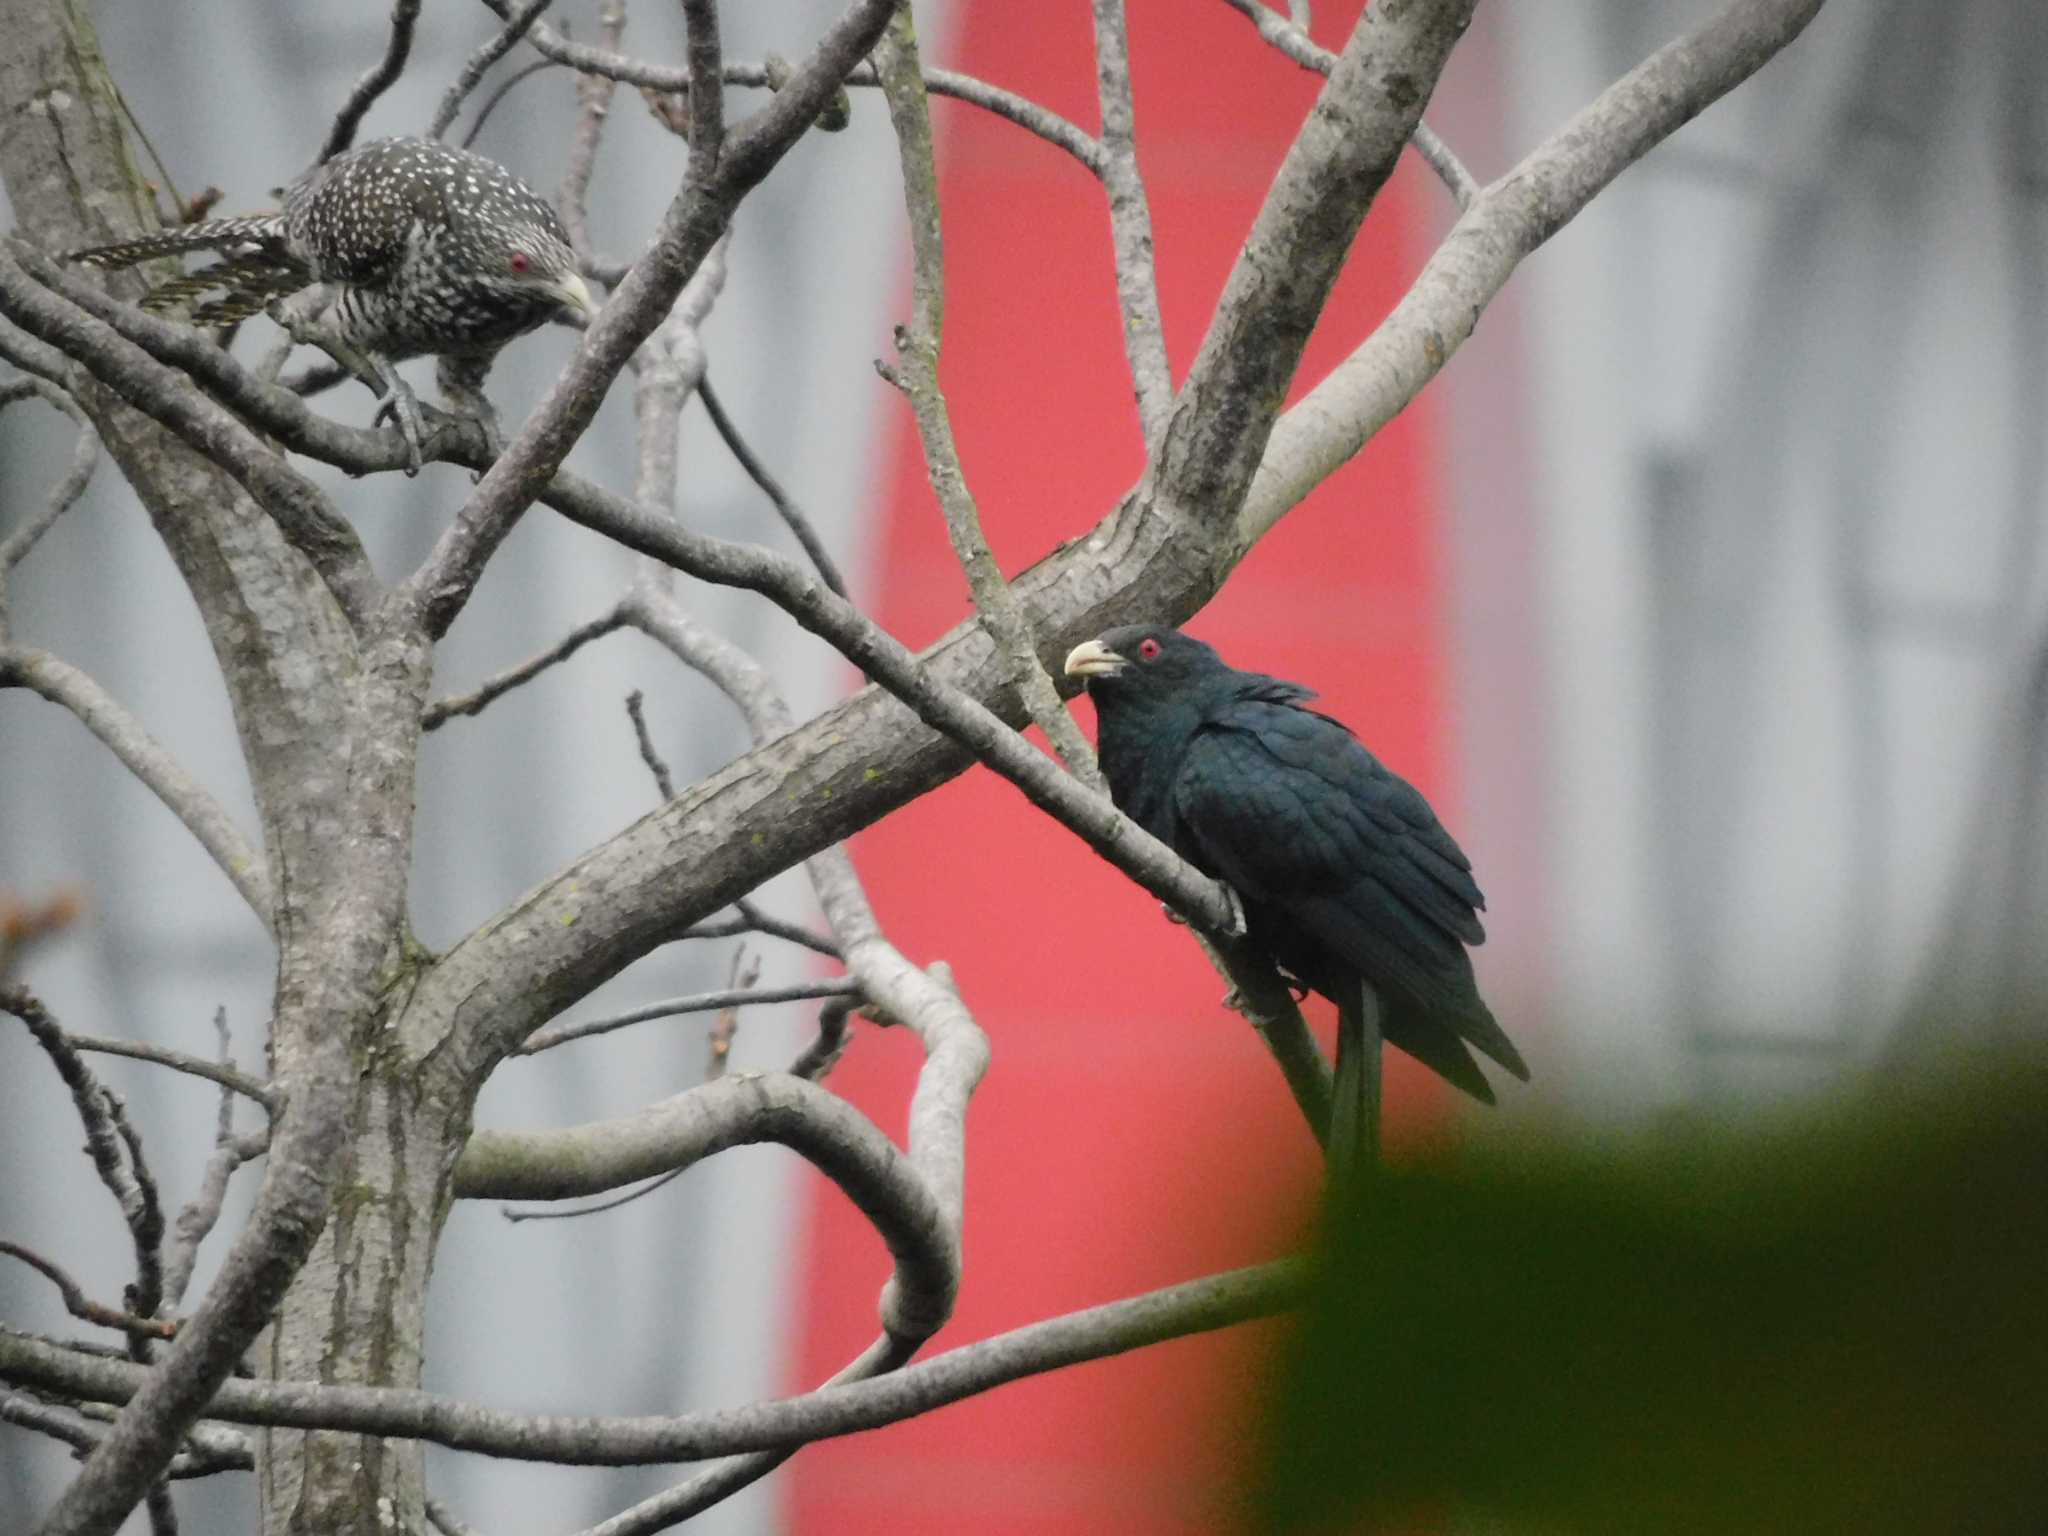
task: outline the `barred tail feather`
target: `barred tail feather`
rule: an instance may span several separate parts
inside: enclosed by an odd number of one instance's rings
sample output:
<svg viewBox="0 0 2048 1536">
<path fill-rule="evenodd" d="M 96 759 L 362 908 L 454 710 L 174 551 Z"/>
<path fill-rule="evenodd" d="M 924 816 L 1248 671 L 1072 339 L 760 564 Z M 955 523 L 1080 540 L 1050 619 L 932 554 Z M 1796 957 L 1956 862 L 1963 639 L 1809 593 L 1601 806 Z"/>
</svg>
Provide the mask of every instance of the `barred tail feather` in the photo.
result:
<svg viewBox="0 0 2048 1536">
<path fill-rule="evenodd" d="M 68 252 L 63 259 L 105 268 L 119 268 L 190 251 L 215 250 L 238 245 L 278 245 L 285 237 L 284 219 L 280 213 L 200 222 L 167 228 L 133 240 Z"/>
</svg>

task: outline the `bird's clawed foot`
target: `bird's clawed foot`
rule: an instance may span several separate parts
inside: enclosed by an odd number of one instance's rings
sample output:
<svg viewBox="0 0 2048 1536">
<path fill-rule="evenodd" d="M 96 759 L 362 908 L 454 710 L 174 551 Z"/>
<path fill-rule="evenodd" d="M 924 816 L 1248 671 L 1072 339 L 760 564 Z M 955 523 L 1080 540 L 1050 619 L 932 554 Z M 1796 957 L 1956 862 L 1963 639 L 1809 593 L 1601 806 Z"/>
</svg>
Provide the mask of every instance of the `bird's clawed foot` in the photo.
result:
<svg viewBox="0 0 2048 1536">
<path fill-rule="evenodd" d="M 423 447 L 428 437 L 422 407 L 415 394 L 404 380 L 394 374 L 373 418 L 373 426 L 396 424 L 406 446 L 407 462 L 404 471 L 408 477 L 416 477 L 424 464 Z"/>
<path fill-rule="evenodd" d="M 1227 926 L 1223 931 L 1225 937 L 1234 939 L 1245 936 L 1248 930 L 1247 918 L 1242 899 L 1233 887 L 1226 885 L 1222 887 L 1226 900 L 1229 914 Z"/>
<path fill-rule="evenodd" d="M 1222 888 L 1227 902 L 1228 916 L 1225 926 L 1217 930 L 1220 937 L 1228 939 L 1242 938 L 1247 932 L 1247 921 L 1242 900 L 1234 888 L 1224 884 Z M 1162 915 L 1171 923 L 1182 926 L 1189 926 L 1189 919 L 1169 904 L 1161 903 Z"/>
</svg>

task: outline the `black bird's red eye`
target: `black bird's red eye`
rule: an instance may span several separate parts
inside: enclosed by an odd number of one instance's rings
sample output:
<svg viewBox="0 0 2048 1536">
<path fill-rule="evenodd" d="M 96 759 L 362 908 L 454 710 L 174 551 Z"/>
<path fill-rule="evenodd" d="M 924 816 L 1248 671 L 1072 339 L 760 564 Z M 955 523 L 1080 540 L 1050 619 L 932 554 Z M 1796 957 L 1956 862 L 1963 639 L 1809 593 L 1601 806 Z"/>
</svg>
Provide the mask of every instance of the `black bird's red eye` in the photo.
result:
<svg viewBox="0 0 2048 1536">
<path fill-rule="evenodd" d="M 1160 655 L 1162 648 L 1160 643 L 1155 637 L 1145 637 L 1138 646 L 1138 653 L 1143 660 L 1149 661 L 1155 659 Z"/>
<path fill-rule="evenodd" d="M 511 271 L 517 274 L 523 274 L 528 271 L 531 263 L 528 255 L 522 251 L 516 251 L 511 254 L 509 263 Z"/>
</svg>

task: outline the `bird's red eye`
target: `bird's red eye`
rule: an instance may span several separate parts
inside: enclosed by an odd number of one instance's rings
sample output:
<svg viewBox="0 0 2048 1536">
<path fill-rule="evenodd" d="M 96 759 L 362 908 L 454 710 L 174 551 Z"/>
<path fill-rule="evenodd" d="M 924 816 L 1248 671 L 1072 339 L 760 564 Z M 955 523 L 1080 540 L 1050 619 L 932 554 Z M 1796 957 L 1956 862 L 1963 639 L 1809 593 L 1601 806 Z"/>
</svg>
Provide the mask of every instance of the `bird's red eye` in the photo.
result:
<svg viewBox="0 0 2048 1536">
<path fill-rule="evenodd" d="M 1146 637 L 1139 643 L 1138 652 L 1143 660 L 1149 661 L 1155 659 L 1160 655 L 1162 648 L 1160 643 L 1156 638 Z"/>
<path fill-rule="evenodd" d="M 531 263 L 530 257 L 524 251 L 514 251 L 511 256 L 509 263 L 511 271 L 517 274 L 524 274 L 529 270 Z"/>
</svg>

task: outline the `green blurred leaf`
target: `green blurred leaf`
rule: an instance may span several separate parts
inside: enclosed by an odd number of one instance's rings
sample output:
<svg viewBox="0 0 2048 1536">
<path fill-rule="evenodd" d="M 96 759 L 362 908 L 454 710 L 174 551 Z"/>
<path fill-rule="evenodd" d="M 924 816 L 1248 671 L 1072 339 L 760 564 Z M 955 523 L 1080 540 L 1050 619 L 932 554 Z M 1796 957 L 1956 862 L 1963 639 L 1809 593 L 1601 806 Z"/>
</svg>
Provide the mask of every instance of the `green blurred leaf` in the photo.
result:
<svg viewBox="0 0 2048 1536">
<path fill-rule="evenodd" d="M 1272 1418 L 1263 1508 L 1276 1530 L 1487 1529 L 1627 1533 L 1852 1532 L 1857 1534 L 2048 1532 L 2048 1064 L 2005 1060 L 1913 1088 L 1894 1076 L 1823 1109 L 1740 1122 L 1696 1123 L 1640 1137 L 1492 1140 L 1387 1172 L 1326 1233 L 1322 1279 Z"/>
</svg>

